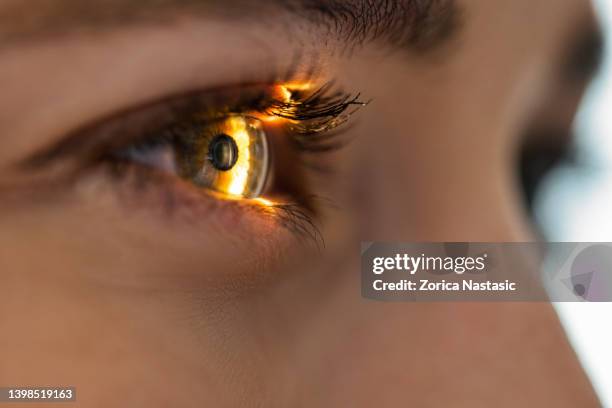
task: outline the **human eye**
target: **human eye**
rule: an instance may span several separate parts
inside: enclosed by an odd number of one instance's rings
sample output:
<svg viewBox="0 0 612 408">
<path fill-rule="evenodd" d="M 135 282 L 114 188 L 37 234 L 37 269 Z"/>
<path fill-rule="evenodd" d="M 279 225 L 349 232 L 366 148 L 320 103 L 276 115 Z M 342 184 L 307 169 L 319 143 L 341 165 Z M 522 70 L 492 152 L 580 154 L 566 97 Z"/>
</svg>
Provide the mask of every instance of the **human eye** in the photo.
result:
<svg viewBox="0 0 612 408">
<path fill-rule="evenodd" d="M 344 90 L 330 82 L 303 80 L 244 85 L 187 93 L 134 108 L 84 127 L 29 158 L 24 164 L 27 169 L 40 172 L 59 164 L 66 180 L 74 180 L 83 177 L 98 177 L 118 186 L 123 196 L 149 196 L 157 189 L 172 205 L 173 211 L 214 206 L 225 204 L 239 206 L 238 210 L 255 208 L 265 215 L 274 215 L 297 232 L 306 233 L 315 209 L 311 201 L 316 186 L 307 186 L 300 182 L 287 182 L 287 179 L 303 180 L 303 159 L 307 154 L 311 160 L 342 145 L 343 126 L 357 109 L 365 104 L 358 95 Z"/>
<path fill-rule="evenodd" d="M 129 163 L 137 163 L 175 175 L 197 187 L 217 193 L 223 197 L 237 199 L 250 199 L 259 197 L 263 191 L 271 160 L 268 144 L 268 137 L 261 121 L 257 118 L 245 115 L 230 115 L 218 118 L 194 118 L 187 121 L 173 124 L 155 133 L 141 141 L 113 153 L 114 159 Z"/>
</svg>

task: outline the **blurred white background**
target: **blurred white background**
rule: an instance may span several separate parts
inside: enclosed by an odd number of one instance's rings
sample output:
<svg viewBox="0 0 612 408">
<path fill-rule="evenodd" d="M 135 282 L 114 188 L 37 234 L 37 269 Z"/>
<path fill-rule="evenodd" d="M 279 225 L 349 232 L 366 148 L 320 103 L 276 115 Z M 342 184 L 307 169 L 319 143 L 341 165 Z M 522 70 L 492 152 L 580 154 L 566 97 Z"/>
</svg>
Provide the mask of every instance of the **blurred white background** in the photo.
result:
<svg viewBox="0 0 612 408">
<path fill-rule="evenodd" d="M 558 171 L 544 191 L 538 212 L 551 241 L 612 242 L 612 0 L 595 0 L 607 38 L 606 61 L 598 78 L 591 88 L 576 124 L 579 137 L 590 153 L 588 168 L 583 171 L 567 169 Z M 567 330 L 570 338 L 605 407 L 612 407 L 612 303 L 557 303 L 556 307 Z"/>
</svg>

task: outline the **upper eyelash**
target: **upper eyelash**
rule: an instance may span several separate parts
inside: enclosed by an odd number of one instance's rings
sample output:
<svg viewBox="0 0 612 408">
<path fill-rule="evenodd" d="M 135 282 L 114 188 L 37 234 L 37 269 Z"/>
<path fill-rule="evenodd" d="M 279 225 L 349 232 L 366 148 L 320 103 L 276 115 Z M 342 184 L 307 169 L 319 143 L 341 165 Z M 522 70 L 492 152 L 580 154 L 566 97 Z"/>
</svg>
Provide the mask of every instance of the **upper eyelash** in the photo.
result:
<svg viewBox="0 0 612 408">
<path fill-rule="evenodd" d="M 340 90 L 334 90 L 334 82 L 329 82 L 311 92 L 300 91 L 295 93 L 295 97 L 288 101 L 274 100 L 268 102 L 268 107 L 264 110 L 265 114 L 278 117 L 288 121 L 287 127 L 295 145 L 302 151 L 311 152 L 320 152 L 332 150 L 343 145 L 334 141 L 338 133 L 329 133 L 345 124 L 358 109 L 370 103 L 360 100 L 360 94 L 353 95 Z"/>
<path fill-rule="evenodd" d="M 361 107 L 366 106 L 369 102 L 360 101 L 360 93 L 354 95 L 335 88 L 333 82 L 328 82 L 310 91 L 303 91 L 295 92 L 289 101 L 277 99 L 270 90 L 283 85 L 275 85 L 269 86 L 255 97 L 246 93 L 238 96 L 238 101 L 232 107 L 227 106 L 215 109 L 210 107 L 203 109 L 197 97 L 185 108 L 186 112 L 194 112 L 197 120 L 208 121 L 222 118 L 228 115 L 237 115 L 252 114 L 283 119 L 287 121 L 285 128 L 294 145 L 301 151 L 314 153 L 329 151 L 341 147 L 343 143 L 336 141 L 339 132 L 332 132 L 346 123 L 353 114 Z M 181 120 L 189 121 L 189 113 Z"/>
<path fill-rule="evenodd" d="M 272 101 L 271 106 L 265 111 L 272 115 L 289 120 L 299 122 L 323 119 L 337 118 L 346 112 L 349 107 L 355 105 L 364 106 L 368 103 L 359 100 L 360 94 L 354 96 L 341 91 L 333 91 L 333 83 L 330 82 L 325 84 L 309 94 L 301 92 L 297 93 L 298 97 L 289 101 Z"/>
</svg>

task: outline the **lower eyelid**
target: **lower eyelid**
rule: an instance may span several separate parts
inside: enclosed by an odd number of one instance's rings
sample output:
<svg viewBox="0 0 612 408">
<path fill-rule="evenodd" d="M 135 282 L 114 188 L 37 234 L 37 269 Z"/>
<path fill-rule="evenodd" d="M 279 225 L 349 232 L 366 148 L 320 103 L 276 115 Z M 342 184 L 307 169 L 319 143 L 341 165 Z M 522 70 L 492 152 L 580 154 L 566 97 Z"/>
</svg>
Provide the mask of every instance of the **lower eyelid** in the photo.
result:
<svg viewBox="0 0 612 408">
<path fill-rule="evenodd" d="M 210 217 L 210 213 L 219 207 L 228 204 L 236 204 L 230 201 L 217 198 L 211 192 L 200 189 L 181 179 L 171 173 L 167 173 L 162 169 L 151 167 L 145 164 L 118 161 L 104 164 L 97 177 L 104 177 L 109 183 L 113 183 L 119 197 L 127 206 L 133 206 L 135 211 L 144 209 L 142 203 L 161 210 L 165 216 L 173 217 L 180 211 L 198 218 L 205 216 Z"/>
<path fill-rule="evenodd" d="M 286 242 L 298 236 L 314 240 L 318 246 L 321 238 L 316 227 L 305 209 L 296 204 L 285 203 L 279 204 L 265 199 L 245 200 L 229 200 L 213 192 L 202 190 L 183 180 L 148 167 L 131 163 L 109 163 L 92 172 L 79 182 L 84 187 L 81 191 L 89 191 L 92 200 L 96 200 L 100 197 L 111 195 L 127 216 L 137 216 L 145 210 L 162 223 L 169 223 L 190 228 L 214 229 L 218 234 L 230 236 L 234 239 L 252 240 L 255 235 L 273 242 Z M 95 186 L 93 192 L 91 186 Z"/>
</svg>

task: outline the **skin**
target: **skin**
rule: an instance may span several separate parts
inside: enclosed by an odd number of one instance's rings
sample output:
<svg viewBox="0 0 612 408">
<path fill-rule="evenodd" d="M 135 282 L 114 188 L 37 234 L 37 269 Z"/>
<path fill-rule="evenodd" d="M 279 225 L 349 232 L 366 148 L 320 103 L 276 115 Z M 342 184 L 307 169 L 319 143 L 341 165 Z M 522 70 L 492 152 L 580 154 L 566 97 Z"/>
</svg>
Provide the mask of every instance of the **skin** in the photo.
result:
<svg viewBox="0 0 612 408">
<path fill-rule="evenodd" d="M 536 239 L 516 182 L 516 155 L 524 129 L 541 120 L 563 128 L 571 121 L 584 84 L 569 86 L 559 72 L 569 43 L 593 18 L 589 3 L 576 0 L 536 0 L 492 1 L 466 0 L 462 4 L 464 23 L 459 34 L 427 55 L 383 52 L 374 43 L 356 47 L 350 55 L 334 52 L 334 44 L 323 51 L 324 72 L 372 101 L 349 131 L 353 143 L 319 160 L 334 167 L 332 175 L 300 170 L 309 187 L 322 197 L 330 197 L 341 209 L 325 208 L 316 216 L 327 246 L 319 251 L 260 214 L 236 203 L 214 204 L 216 198 L 207 198 L 205 207 L 185 213 L 180 203 L 170 216 L 158 202 L 161 195 L 154 187 L 140 193 L 94 173 L 67 186 L 57 181 L 55 169 L 32 176 L 13 165 L 79 126 L 168 95 L 240 83 L 245 73 L 253 75 L 271 60 L 290 60 L 296 45 L 274 30 L 228 20 L 182 19 L 171 25 L 118 28 L 101 33 L 69 34 L 1 50 L 0 132 L 4 146 L 0 151 L 0 274 L 0 385 L 68 385 L 77 387 L 77 403 L 65 406 L 219 407 L 454 406 L 520 406 L 591 407 L 599 404 L 549 303 L 377 303 L 361 299 L 358 251 L 360 240 L 412 242 L 445 241 L 529 241 Z"/>
</svg>

